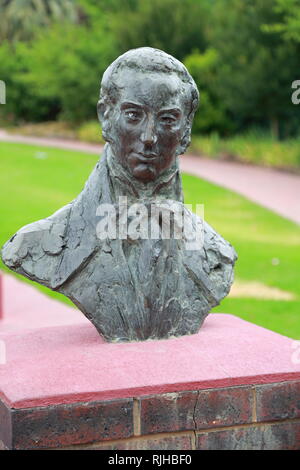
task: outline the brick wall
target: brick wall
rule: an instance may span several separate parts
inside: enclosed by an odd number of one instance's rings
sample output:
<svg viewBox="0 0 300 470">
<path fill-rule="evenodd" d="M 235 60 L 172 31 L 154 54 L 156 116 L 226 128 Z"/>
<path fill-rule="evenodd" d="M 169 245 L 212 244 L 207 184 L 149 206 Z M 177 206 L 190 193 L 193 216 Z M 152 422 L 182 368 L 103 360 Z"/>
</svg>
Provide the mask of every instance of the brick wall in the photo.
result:
<svg viewBox="0 0 300 470">
<path fill-rule="evenodd" d="M 8 409 L 2 402 L 0 410 L 0 448 L 29 449 L 38 448 L 134 450 L 147 449 L 160 450 L 221 449 L 300 449 L 300 381 L 291 381 L 271 384 L 244 386 L 152 395 L 109 401 L 82 403 L 25 409 Z"/>
</svg>

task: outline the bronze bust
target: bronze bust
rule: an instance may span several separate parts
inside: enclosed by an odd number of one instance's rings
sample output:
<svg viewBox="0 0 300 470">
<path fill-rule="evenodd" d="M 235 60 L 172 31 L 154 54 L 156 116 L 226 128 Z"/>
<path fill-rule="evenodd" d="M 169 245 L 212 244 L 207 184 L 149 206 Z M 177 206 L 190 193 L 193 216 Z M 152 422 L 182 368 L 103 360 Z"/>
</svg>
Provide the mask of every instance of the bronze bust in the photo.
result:
<svg viewBox="0 0 300 470">
<path fill-rule="evenodd" d="M 3 261 L 9 268 L 70 298 L 108 341 L 137 341 L 173 337 L 196 333 L 211 309 L 227 295 L 233 281 L 233 270 L 236 254 L 232 246 L 196 215 L 184 208 L 178 157 L 184 153 L 189 144 L 193 117 L 198 105 L 199 94 L 194 81 L 182 63 L 160 50 L 145 47 L 129 51 L 118 58 L 108 67 L 102 79 L 98 113 L 106 143 L 101 160 L 97 163 L 83 190 L 76 199 L 48 218 L 23 227 L 4 245 L 2 252 Z M 174 219 L 181 212 L 185 214 L 185 223 L 194 228 L 201 221 L 202 243 L 187 250 L 186 239 L 175 236 L 174 227 L 169 237 L 162 237 L 163 221 L 158 217 L 156 237 L 144 236 L 120 235 L 120 229 L 111 237 L 103 236 L 105 216 L 101 208 L 111 207 L 116 208 L 110 222 L 123 220 L 123 228 L 132 222 L 132 211 L 123 212 L 121 201 L 126 201 L 127 207 L 140 206 L 137 213 L 141 214 L 141 205 L 147 209 L 175 203 Z M 144 221 L 152 217 L 149 212 L 144 213 Z"/>
</svg>

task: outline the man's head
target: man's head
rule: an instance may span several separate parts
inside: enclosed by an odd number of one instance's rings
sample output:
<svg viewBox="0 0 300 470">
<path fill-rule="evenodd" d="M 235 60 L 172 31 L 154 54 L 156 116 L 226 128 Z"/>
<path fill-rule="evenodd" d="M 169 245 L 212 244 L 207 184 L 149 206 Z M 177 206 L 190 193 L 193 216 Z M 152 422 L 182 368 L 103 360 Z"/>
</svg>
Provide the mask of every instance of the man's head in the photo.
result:
<svg viewBox="0 0 300 470">
<path fill-rule="evenodd" d="M 101 85 L 100 98 L 98 105 L 98 113 L 102 126 L 103 137 L 110 143 L 115 157 L 132 176 L 146 183 L 155 180 L 159 175 L 172 166 L 176 156 L 184 153 L 190 141 L 190 135 L 193 118 L 199 102 L 199 94 L 194 81 L 183 64 L 173 57 L 159 50 L 145 47 L 128 51 L 113 62 L 104 73 Z"/>
</svg>

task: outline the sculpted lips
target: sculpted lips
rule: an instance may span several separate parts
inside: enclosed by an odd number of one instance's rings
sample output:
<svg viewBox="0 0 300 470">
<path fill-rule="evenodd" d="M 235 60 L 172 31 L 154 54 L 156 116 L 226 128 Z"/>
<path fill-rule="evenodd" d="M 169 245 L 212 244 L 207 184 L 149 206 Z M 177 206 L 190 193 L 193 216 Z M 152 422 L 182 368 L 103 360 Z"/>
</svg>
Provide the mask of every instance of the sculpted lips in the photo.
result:
<svg viewBox="0 0 300 470">
<path fill-rule="evenodd" d="M 154 179 L 157 173 L 157 168 L 159 165 L 159 156 L 152 152 L 132 152 L 129 158 L 130 165 L 132 169 L 134 176 L 138 176 L 141 180 L 145 181 L 149 180 L 150 181 Z"/>
<path fill-rule="evenodd" d="M 144 163 L 151 162 L 157 160 L 158 156 L 157 154 L 151 153 L 144 153 L 138 152 L 140 153 L 136 154 L 136 158 L 141 162 Z"/>
</svg>

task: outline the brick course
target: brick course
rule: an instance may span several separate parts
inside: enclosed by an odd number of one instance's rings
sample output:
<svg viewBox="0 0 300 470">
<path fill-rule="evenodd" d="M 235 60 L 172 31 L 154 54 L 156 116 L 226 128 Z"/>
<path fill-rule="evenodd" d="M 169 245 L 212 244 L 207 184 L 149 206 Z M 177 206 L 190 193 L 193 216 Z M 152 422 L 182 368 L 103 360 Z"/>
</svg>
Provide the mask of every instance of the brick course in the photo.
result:
<svg viewBox="0 0 300 470">
<path fill-rule="evenodd" d="M 189 450 L 192 448 L 191 437 L 190 435 L 181 435 L 183 436 L 169 435 L 171 436 L 157 437 L 154 438 L 150 436 L 142 439 L 130 439 L 114 443 L 100 443 L 95 445 L 91 447 L 86 447 L 86 449 L 99 450 L 166 450 Z"/>
<path fill-rule="evenodd" d="M 198 435 L 197 442 L 197 449 L 202 450 L 296 450 L 300 449 L 300 421 L 293 423 L 267 424 L 257 426 L 251 426 L 244 428 L 237 428 L 213 432 L 208 432 Z"/>
<path fill-rule="evenodd" d="M 17 449 L 52 448 L 131 450 L 149 449 L 154 450 L 227 449 L 300 449 L 300 381 L 288 381 L 274 384 L 241 386 L 194 391 L 176 392 L 114 400 L 22 409 L 10 409 L 0 401 L 0 449 L 5 447 Z"/>
<path fill-rule="evenodd" d="M 47 448 L 65 446 L 75 444 L 88 443 L 96 441 L 104 441 L 110 439 L 126 438 L 133 435 L 133 416 L 132 412 L 133 404 L 132 400 L 119 400 L 115 401 L 84 403 L 69 405 L 50 406 L 43 408 L 14 410 L 12 415 L 13 419 L 13 448 L 18 449 Z"/>
<path fill-rule="evenodd" d="M 198 392 L 171 393 L 141 398 L 141 424 L 142 434 L 148 434 L 152 433 L 191 430 L 214 427 L 235 425 L 252 422 L 253 409 L 253 394 L 250 387 L 234 387 L 230 388 L 225 388 L 206 390 L 202 390 Z"/>
<path fill-rule="evenodd" d="M 182 393 L 171 393 L 154 396 L 145 397 L 140 399 L 141 407 L 141 433 L 144 434 L 189 430 L 195 429 L 194 412 L 197 400 L 198 392 L 184 392 Z"/>
</svg>

